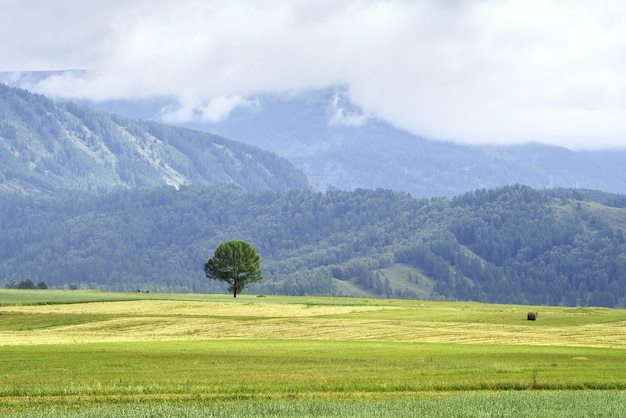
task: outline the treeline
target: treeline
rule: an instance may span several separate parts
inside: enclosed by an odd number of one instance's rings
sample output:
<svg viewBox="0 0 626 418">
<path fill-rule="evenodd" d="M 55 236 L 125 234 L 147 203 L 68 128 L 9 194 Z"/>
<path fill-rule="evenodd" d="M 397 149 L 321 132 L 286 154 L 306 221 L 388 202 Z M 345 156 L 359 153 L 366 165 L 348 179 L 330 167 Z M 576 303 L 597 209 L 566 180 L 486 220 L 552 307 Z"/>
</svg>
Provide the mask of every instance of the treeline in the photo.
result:
<svg viewBox="0 0 626 418">
<path fill-rule="evenodd" d="M 10 280 L 5 284 L 5 288 L 10 289 L 26 289 L 31 290 L 35 289 L 44 290 L 49 288 L 45 282 L 39 282 L 35 284 L 31 279 L 27 279 L 19 282 L 13 281 L 15 280 Z"/>
<path fill-rule="evenodd" d="M 26 277 L 46 282 L 51 287 L 75 286 L 111 290 L 147 289 L 153 291 L 208 292 L 225 291 L 219 284 L 205 279 L 201 268 L 220 242 L 236 238 L 250 242 L 260 253 L 265 280 L 250 288 L 250 292 L 297 295 L 349 295 L 348 287 L 380 297 L 425 298 L 532 304 L 624 306 L 626 287 L 626 210 L 522 186 L 477 191 L 452 199 L 417 199 L 403 193 L 381 190 L 330 191 L 325 193 L 302 191 L 250 193 L 231 185 L 169 187 L 121 190 L 103 196 L 69 195 L 59 198 L 30 198 L 19 196 L 0 200 L 0 282 L 19 281 Z M 400 264 L 411 271 L 403 280 L 390 280 L 388 272 Z"/>
</svg>

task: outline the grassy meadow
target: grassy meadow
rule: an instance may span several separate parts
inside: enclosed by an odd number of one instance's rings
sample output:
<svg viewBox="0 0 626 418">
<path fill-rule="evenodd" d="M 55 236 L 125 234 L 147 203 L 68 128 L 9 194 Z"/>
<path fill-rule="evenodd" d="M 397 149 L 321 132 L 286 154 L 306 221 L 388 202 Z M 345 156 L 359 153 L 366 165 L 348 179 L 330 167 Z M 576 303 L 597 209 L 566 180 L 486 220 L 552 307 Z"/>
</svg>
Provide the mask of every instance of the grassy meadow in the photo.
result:
<svg viewBox="0 0 626 418">
<path fill-rule="evenodd" d="M 450 302 L 239 295 L 237 299 L 224 295 L 106 293 L 81 291 L 26 291 L 2 289 L 0 299 L 0 414 L 19 416 L 365 416 L 619 416 L 626 401 L 626 311 L 600 308 L 537 307 Z M 540 312 L 538 321 L 526 321 L 529 309 Z"/>
</svg>

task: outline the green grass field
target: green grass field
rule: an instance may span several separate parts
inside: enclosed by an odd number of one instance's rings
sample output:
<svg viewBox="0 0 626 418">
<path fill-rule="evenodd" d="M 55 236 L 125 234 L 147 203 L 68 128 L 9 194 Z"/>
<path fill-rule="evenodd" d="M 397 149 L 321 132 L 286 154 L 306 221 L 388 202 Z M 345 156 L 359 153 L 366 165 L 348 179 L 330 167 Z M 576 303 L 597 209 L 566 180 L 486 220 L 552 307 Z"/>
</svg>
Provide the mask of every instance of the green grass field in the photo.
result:
<svg viewBox="0 0 626 418">
<path fill-rule="evenodd" d="M 0 414 L 19 416 L 389 416 L 618 416 L 626 414 L 626 311 L 613 309 L 540 307 L 464 303 L 306 297 L 271 297 L 212 295 L 123 294 L 76 291 L 34 291 L 0 290 Z M 539 311 L 539 321 L 526 321 L 527 310 Z"/>
</svg>

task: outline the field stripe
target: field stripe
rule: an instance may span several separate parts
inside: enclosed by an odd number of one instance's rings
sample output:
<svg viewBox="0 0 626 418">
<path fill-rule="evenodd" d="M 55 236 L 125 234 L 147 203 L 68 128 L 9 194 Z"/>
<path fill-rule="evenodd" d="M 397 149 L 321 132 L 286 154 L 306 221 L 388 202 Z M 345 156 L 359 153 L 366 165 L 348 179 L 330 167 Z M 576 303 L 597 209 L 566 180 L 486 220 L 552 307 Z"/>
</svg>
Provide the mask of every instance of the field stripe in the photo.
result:
<svg viewBox="0 0 626 418">
<path fill-rule="evenodd" d="M 151 300 L 138 301 L 104 302 L 59 305 L 9 306 L 0 308 L 0 318 L 8 319 L 13 315 L 28 315 L 34 322 L 41 318 L 49 318 L 59 315 L 86 316 L 82 322 L 69 324 L 61 322 L 47 327 L 20 330 L 0 329 L 0 345 L 87 343 L 92 342 L 173 341 L 232 339 L 266 340 L 273 339 L 453 343 L 470 344 L 543 345 L 626 348 L 626 321 L 604 321 L 601 316 L 590 318 L 598 323 L 574 324 L 570 326 L 558 324 L 554 318 L 543 323 L 520 320 L 513 324 L 511 317 L 522 317 L 516 312 L 506 312 L 489 318 L 487 323 L 482 316 L 474 323 L 451 308 L 457 305 L 447 305 L 442 313 L 430 307 L 421 308 L 383 305 L 359 306 L 258 303 L 206 302 Z M 428 320 L 428 315 L 434 318 L 445 317 L 445 320 Z M 559 326 L 549 326 L 550 320 Z"/>
</svg>

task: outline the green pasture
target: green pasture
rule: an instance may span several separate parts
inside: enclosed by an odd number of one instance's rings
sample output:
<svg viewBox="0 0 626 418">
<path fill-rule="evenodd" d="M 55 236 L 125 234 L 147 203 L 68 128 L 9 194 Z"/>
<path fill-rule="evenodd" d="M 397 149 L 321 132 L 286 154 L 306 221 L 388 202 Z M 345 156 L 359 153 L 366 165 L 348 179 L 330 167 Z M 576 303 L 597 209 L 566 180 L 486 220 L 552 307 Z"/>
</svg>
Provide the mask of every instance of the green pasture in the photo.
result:
<svg viewBox="0 0 626 418">
<path fill-rule="evenodd" d="M 117 293 L 86 290 L 31 290 L 9 289 L 0 289 L 0 306 L 7 305 L 26 305 L 49 304 L 67 304 L 97 302 L 121 301 L 147 299 L 171 299 L 212 300 L 211 295 L 184 294 L 168 295 L 170 294 L 122 292 Z"/>
<path fill-rule="evenodd" d="M 0 290 L 0 414 L 19 416 L 468 416 L 619 416 L 626 403 L 626 312 L 621 309 L 534 307 L 464 303 L 327 298 L 263 297 L 243 295 L 235 300 L 227 295 L 118 294 L 76 291 L 34 291 Z M 530 308 L 539 311 L 539 321 L 526 321 L 525 314 Z"/>
<path fill-rule="evenodd" d="M 404 392 L 551 389 L 626 389 L 626 352 L 603 348 L 501 346 L 399 343 L 395 342 L 343 342 L 321 341 L 253 340 L 226 341 L 194 341 L 18 346 L 3 347 L 1 396 L 81 396 L 162 395 L 175 396 L 192 394 L 219 398 L 236 396 L 257 397 L 287 395 L 327 396 L 337 394 L 367 393 L 381 395 Z"/>
</svg>

